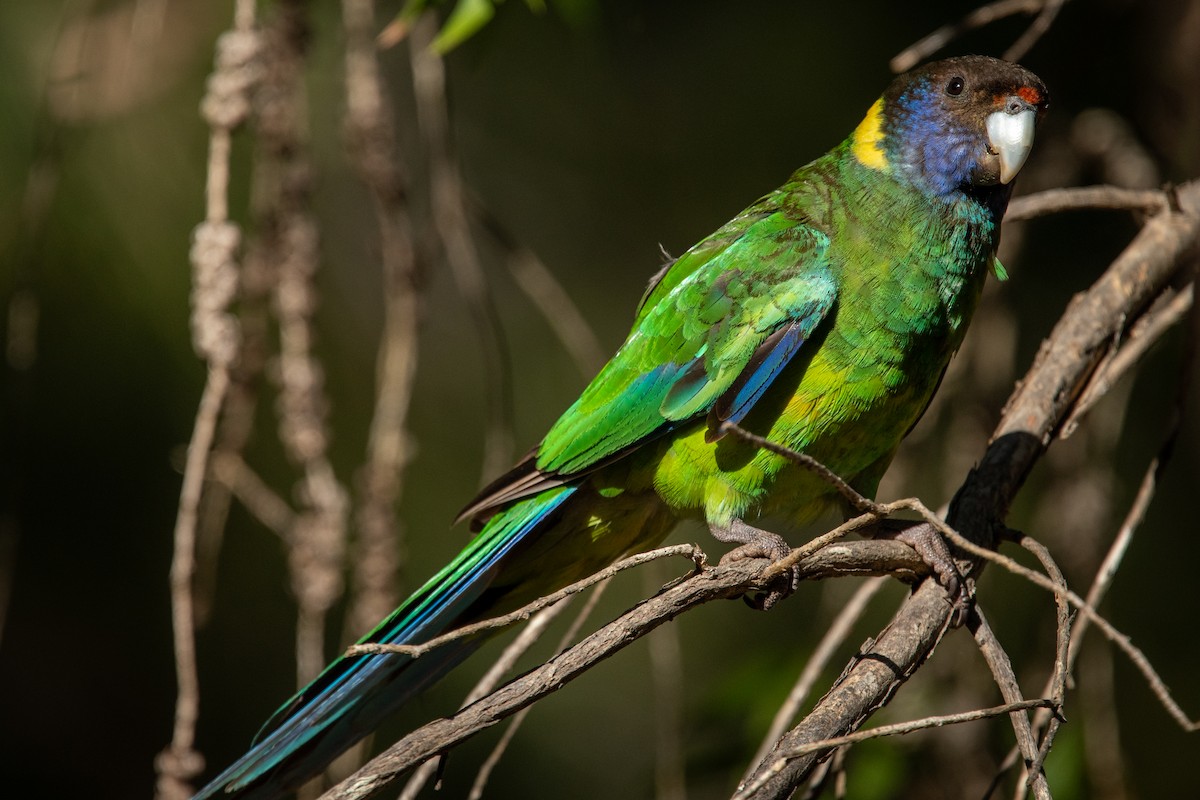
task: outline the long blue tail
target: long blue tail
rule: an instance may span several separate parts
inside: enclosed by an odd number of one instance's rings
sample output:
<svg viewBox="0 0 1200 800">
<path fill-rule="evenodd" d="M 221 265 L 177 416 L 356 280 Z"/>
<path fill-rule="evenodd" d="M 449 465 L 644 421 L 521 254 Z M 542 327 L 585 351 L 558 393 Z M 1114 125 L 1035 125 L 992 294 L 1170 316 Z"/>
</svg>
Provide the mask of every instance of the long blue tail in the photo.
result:
<svg viewBox="0 0 1200 800">
<path fill-rule="evenodd" d="M 276 711 L 257 738 L 254 747 L 197 794 L 193 800 L 222 797 L 255 800 L 279 797 L 320 773 L 337 756 L 376 728 L 385 717 L 458 664 L 483 642 L 482 637 L 458 640 L 416 659 L 401 655 L 342 657 L 330 664 L 317 678 Z M 553 522 L 555 512 L 576 488 L 564 486 L 542 492 L 497 514 L 458 556 L 359 642 L 364 643 L 418 644 L 449 630 L 474 605 L 495 577 L 508 553 Z"/>
</svg>

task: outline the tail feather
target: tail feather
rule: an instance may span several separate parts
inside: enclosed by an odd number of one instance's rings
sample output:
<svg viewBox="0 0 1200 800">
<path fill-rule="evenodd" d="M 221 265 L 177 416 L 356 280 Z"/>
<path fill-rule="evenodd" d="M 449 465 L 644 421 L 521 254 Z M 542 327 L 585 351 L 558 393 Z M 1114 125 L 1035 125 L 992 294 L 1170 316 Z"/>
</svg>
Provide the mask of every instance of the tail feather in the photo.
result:
<svg viewBox="0 0 1200 800">
<path fill-rule="evenodd" d="M 371 731 L 395 709 L 450 670 L 483 643 L 482 637 L 458 640 L 416 659 L 401 655 L 340 657 L 272 715 L 257 737 L 253 748 L 201 791 L 193 800 L 233 796 L 244 800 L 274 798 L 320 773 L 334 758 Z M 552 523 L 560 506 L 576 489 L 565 485 L 526 499 L 495 516 L 461 553 L 367 635 L 359 643 L 418 644 L 452 628 L 475 603 L 492 582 L 509 552 Z"/>
</svg>

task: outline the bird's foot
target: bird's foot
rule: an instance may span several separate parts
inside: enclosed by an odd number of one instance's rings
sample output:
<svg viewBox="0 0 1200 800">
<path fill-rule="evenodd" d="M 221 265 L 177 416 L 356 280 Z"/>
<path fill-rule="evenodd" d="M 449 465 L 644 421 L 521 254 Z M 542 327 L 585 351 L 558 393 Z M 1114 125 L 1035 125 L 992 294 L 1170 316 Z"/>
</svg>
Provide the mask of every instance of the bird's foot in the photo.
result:
<svg viewBox="0 0 1200 800">
<path fill-rule="evenodd" d="M 777 534 L 751 526 L 737 519 L 726 526 L 710 524 L 711 534 L 720 541 L 741 543 L 740 545 L 723 556 L 719 562 L 723 564 L 746 559 L 766 558 L 774 562 L 786 557 L 792 550 L 784 539 Z M 753 597 L 745 596 L 746 603 L 759 610 L 768 610 L 779 601 L 793 593 L 798 587 L 800 579 L 799 567 L 794 566 L 777 577 L 774 586 L 766 594 Z"/>
<path fill-rule="evenodd" d="M 951 555 L 944 536 L 929 522 L 914 523 L 897 519 L 893 525 L 883 525 L 874 538 L 892 538 L 913 548 L 938 582 L 949 595 L 952 607 L 951 626 L 957 627 L 964 623 L 971 604 L 971 596 L 967 584 L 963 579 Z"/>
</svg>

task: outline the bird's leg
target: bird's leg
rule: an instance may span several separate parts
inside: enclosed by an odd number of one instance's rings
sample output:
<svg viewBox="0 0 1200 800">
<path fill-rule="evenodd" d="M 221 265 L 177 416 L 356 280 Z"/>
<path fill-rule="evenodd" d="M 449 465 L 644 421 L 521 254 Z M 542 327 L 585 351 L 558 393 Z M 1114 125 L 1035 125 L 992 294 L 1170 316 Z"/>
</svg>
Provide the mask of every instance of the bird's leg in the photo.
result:
<svg viewBox="0 0 1200 800">
<path fill-rule="evenodd" d="M 717 540 L 728 543 L 740 543 L 738 547 L 725 554 L 719 562 L 723 564 L 745 559 L 767 558 L 774 562 L 785 557 L 791 552 L 791 548 L 783 538 L 777 534 L 754 527 L 740 520 L 734 520 L 727 525 L 709 524 L 710 531 Z M 780 600 L 788 596 L 798 588 L 800 578 L 799 567 L 793 567 L 788 572 L 780 576 L 777 583 L 784 584 L 782 588 L 771 589 L 766 595 L 752 600 L 747 596 L 747 603 L 762 610 L 768 610 Z"/>
<path fill-rule="evenodd" d="M 942 534 L 928 522 L 915 523 L 908 520 L 882 520 L 876 529 L 869 534 L 873 538 L 892 538 L 913 548 L 950 597 L 953 608 L 952 625 L 957 627 L 964 621 L 971 602 L 970 592 L 958 569 Z"/>
</svg>

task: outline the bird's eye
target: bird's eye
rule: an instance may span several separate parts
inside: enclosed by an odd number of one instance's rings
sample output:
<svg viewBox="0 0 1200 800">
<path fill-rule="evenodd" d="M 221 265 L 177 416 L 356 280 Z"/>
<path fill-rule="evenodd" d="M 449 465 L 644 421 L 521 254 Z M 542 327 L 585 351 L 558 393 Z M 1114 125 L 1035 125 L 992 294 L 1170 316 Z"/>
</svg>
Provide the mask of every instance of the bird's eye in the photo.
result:
<svg viewBox="0 0 1200 800">
<path fill-rule="evenodd" d="M 945 89 L 946 94 L 953 96 L 957 96 L 961 94 L 965 85 L 964 78 L 955 75 L 948 83 Z"/>
</svg>

